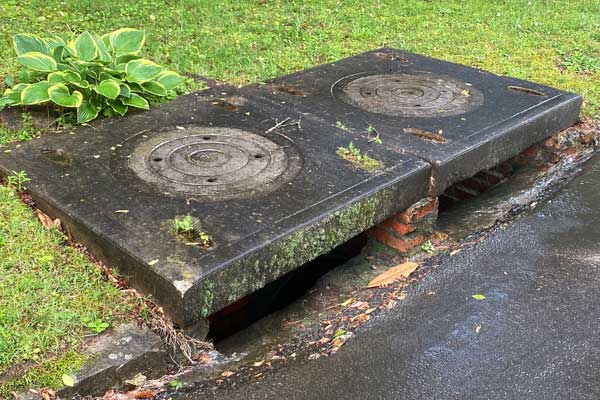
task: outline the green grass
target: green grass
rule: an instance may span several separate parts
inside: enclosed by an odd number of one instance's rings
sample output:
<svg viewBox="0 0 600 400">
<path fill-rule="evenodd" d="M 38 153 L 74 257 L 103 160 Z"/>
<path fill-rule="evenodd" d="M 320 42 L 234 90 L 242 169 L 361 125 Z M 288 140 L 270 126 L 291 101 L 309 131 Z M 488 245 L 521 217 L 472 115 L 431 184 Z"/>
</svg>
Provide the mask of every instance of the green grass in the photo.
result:
<svg viewBox="0 0 600 400">
<path fill-rule="evenodd" d="M 64 245 L 64 237 L 58 231 L 45 229 L 34 216 L 32 211 L 20 199 L 13 190 L 5 186 L 0 186 L 0 291 L 0 399 L 7 395 L 13 390 L 59 384 L 62 374 L 76 371 L 84 357 L 78 352 L 86 335 L 95 334 L 84 321 L 90 318 L 99 319 L 112 324 L 132 309 L 132 305 L 120 295 L 118 289 L 103 280 L 99 271 L 81 251 Z"/>
<path fill-rule="evenodd" d="M 499 74 L 505 74 L 556 86 L 583 94 L 586 99 L 585 116 L 597 116 L 600 103 L 600 71 L 581 73 L 579 67 L 562 68 L 564 60 L 577 60 L 591 66 L 596 65 L 600 56 L 600 2 L 593 0 L 517 0 L 491 1 L 487 0 L 405 1 L 269 1 L 149 0 L 115 1 L 78 0 L 73 1 L 33 0 L 26 2 L 18 0 L 4 0 L 0 6 L 0 60 L 0 71 L 14 71 L 10 39 L 13 34 L 24 31 L 45 34 L 87 30 L 106 32 L 125 26 L 145 29 L 147 33 L 146 56 L 181 72 L 193 72 L 238 84 L 262 80 L 385 45 L 389 45 L 486 69 Z"/>
<path fill-rule="evenodd" d="M 181 73 L 191 72 L 236 84 L 260 81 L 385 45 L 396 47 L 570 90 L 585 95 L 584 117 L 600 116 L 600 3 L 596 0 L 529 0 L 361 1 L 205 0 L 133 0 L 129 1 L 65 0 L 1 0 L 0 5 L 0 77 L 17 72 L 11 41 L 13 34 L 25 32 L 47 35 L 92 30 L 102 33 L 125 27 L 143 28 L 147 32 L 146 56 Z M 125 306 L 117 291 L 102 281 L 89 261 L 79 251 L 63 246 L 60 234 L 44 230 L 9 188 L 0 187 L 0 328 L 0 383 L 7 371 L 22 368 L 0 391 L 0 398 L 10 390 L 56 383 L 61 373 L 77 366 L 82 361 L 77 349 L 84 334 L 90 331 L 83 318 L 113 322 Z M 37 134 L 29 128 L 17 133 L 0 128 L 0 144 L 29 139 Z"/>
<path fill-rule="evenodd" d="M 31 116 L 27 112 L 23 112 L 21 116 L 23 123 L 23 129 L 15 132 L 1 125 L 0 126 L 0 146 L 11 143 L 15 142 L 24 141 L 30 140 L 38 136 L 39 136 L 40 132 L 33 126 L 31 120 Z"/>
</svg>

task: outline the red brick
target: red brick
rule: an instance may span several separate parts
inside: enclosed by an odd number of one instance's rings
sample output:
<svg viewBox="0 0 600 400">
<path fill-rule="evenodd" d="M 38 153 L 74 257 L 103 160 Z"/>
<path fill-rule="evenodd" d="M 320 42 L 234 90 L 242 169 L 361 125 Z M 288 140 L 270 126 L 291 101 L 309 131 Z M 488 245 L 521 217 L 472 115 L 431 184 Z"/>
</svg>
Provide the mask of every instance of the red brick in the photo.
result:
<svg viewBox="0 0 600 400">
<path fill-rule="evenodd" d="M 417 228 L 412 224 L 406 224 L 400 221 L 393 217 L 380 223 L 378 226 L 388 228 L 400 235 L 405 235 L 414 231 Z"/>
<path fill-rule="evenodd" d="M 577 146 L 573 146 L 561 152 L 561 156 L 571 156 L 577 154 L 579 150 L 579 147 Z"/>
<path fill-rule="evenodd" d="M 417 235 L 411 239 L 400 239 L 395 237 L 389 233 L 385 230 L 377 227 L 375 227 L 369 230 L 369 234 L 377 240 L 381 242 L 389 247 L 393 248 L 401 252 L 406 253 L 410 251 L 425 242 L 425 237 L 421 235 Z"/>
<path fill-rule="evenodd" d="M 540 156 L 541 149 L 537 145 L 533 145 L 528 148 L 523 152 L 526 156 L 531 158 L 536 159 Z"/>
<path fill-rule="evenodd" d="M 437 197 L 435 198 L 429 198 L 423 199 L 413 205 L 407 209 L 396 216 L 399 221 L 406 224 L 410 224 L 418 221 L 427 215 L 437 210 L 438 206 L 438 201 Z"/>
<path fill-rule="evenodd" d="M 556 139 L 554 137 L 550 137 L 543 141 L 543 146 L 547 148 L 554 149 L 556 148 L 558 144 Z"/>
</svg>

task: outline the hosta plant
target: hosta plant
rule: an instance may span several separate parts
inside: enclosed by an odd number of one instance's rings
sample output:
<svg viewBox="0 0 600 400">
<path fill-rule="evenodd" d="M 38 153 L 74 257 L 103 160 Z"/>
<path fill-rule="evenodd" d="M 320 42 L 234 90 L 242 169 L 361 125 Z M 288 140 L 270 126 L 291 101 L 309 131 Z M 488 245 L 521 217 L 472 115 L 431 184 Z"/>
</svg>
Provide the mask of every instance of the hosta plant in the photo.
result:
<svg viewBox="0 0 600 400">
<path fill-rule="evenodd" d="M 0 98 L 0 109 L 6 106 L 23 106 L 50 103 L 60 107 L 76 110 L 78 123 L 83 123 L 93 120 L 100 114 L 107 116 L 114 115 L 124 115 L 130 107 L 148 109 L 150 104 L 173 98 L 184 81 L 183 77 L 141 57 L 140 53 L 146 37 L 143 31 L 128 28 L 124 28 L 101 36 L 94 33 L 84 32 L 73 38 L 66 41 L 59 37 L 42 38 L 29 34 L 17 34 L 13 39 L 17 62 L 24 67 L 19 76 L 19 84 L 14 84 L 12 79 L 6 79 L 11 85 Z"/>
</svg>

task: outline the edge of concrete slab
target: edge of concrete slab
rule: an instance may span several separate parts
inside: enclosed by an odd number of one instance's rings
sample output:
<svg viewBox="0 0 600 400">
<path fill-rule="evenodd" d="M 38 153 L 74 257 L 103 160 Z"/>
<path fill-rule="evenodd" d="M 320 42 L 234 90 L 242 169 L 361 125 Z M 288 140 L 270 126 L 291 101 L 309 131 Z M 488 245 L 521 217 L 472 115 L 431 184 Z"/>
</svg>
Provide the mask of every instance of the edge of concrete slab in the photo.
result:
<svg viewBox="0 0 600 400">
<path fill-rule="evenodd" d="M 570 94 L 562 94 L 548 100 L 545 104 L 551 103 L 553 105 L 540 113 L 537 107 L 525 111 L 520 115 L 516 124 L 512 118 L 510 122 L 504 121 L 490 128 L 490 133 L 485 141 L 480 143 L 475 152 L 472 146 L 465 149 L 450 160 L 443 163 L 431 162 L 432 168 L 432 186 L 430 190 L 430 195 L 435 196 L 440 194 L 451 185 L 461 180 L 472 176 L 483 169 L 490 168 L 517 155 L 533 144 L 543 140 L 575 124 L 579 119 L 580 110 L 583 100 L 580 95 Z M 455 165 L 449 170 L 456 171 L 450 175 L 445 171 L 449 165 Z"/>
</svg>

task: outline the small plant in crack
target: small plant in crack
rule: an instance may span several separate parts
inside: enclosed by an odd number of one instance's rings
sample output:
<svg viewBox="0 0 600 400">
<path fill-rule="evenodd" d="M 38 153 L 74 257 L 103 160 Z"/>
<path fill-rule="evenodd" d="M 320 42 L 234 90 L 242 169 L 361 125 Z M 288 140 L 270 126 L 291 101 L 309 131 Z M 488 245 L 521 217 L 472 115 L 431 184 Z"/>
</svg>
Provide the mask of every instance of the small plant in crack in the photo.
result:
<svg viewBox="0 0 600 400">
<path fill-rule="evenodd" d="M 203 248 L 208 248 L 212 247 L 213 243 L 212 237 L 205 232 L 196 229 L 193 218 L 189 215 L 187 215 L 180 218 L 175 218 L 173 222 L 173 230 L 177 236 L 185 241 L 187 245 L 196 245 Z"/>
<path fill-rule="evenodd" d="M 336 121 L 335 126 L 335 127 L 344 131 L 349 132 L 351 131 L 345 124 L 340 121 Z"/>
<path fill-rule="evenodd" d="M 429 254 L 432 254 L 435 250 L 434 244 L 430 241 L 432 240 L 429 240 L 422 244 L 421 249 L 423 251 Z"/>
<path fill-rule="evenodd" d="M 106 322 L 99 318 L 94 317 L 96 316 L 93 316 L 89 317 L 84 317 L 83 320 L 84 325 L 88 328 L 94 332 L 99 334 L 103 332 L 110 327 L 110 323 Z"/>
<path fill-rule="evenodd" d="M 8 186 L 19 192 L 26 190 L 26 183 L 31 181 L 30 179 L 24 171 L 13 171 L 13 173 L 7 177 L 6 181 Z"/>
<path fill-rule="evenodd" d="M 371 171 L 374 170 L 381 169 L 382 165 L 380 161 L 373 158 L 369 156 L 365 153 L 362 153 L 360 149 L 353 144 L 351 141 L 347 147 L 339 147 L 336 153 L 343 158 L 352 163 L 363 169 Z"/>
<path fill-rule="evenodd" d="M 382 141 L 380 137 L 380 134 L 373 125 L 369 124 L 367 128 L 367 136 L 369 140 L 370 144 L 372 142 L 379 144 L 382 144 Z"/>
</svg>

